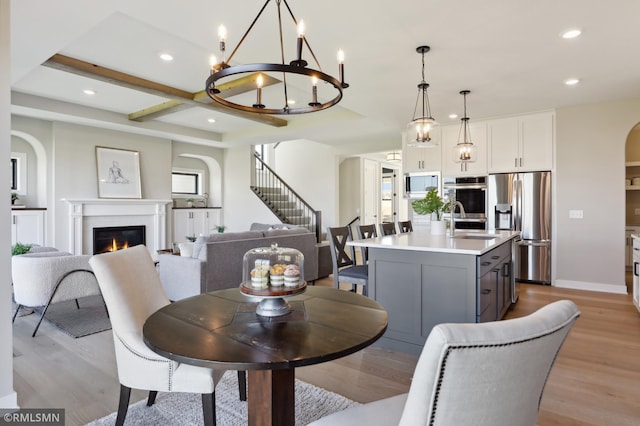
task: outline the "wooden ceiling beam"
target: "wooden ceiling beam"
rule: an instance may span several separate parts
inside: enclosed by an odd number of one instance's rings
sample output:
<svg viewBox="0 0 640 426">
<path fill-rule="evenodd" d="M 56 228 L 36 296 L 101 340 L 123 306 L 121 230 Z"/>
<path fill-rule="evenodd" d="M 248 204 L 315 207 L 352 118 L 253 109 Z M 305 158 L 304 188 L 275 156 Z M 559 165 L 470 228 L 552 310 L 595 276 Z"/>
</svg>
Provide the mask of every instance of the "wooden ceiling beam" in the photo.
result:
<svg viewBox="0 0 640 426">
<path fill-rule="evenodd" d="M 211 109 L 223 113 L 277 127 L 283 127 L 287 125 L 286 120 L 268 115 L 251 113 L 227 108 L 213 102 L 207 103 L 195 100 L 197 93 L 193 93 L 117 71 L 64 55 L 56 54 L 43 63 L 44 66 L 116 85 L 181 102 L 188 105 Z M 161 107 L 154 112 L 160 114 Z M 176 104 L 169 107 L 164 108 L 175 108 Z"/>
<path fill-rule="evenodd" d="M 135 121 L 142 122 L 147 121 L 192 107 L 177 100 L 172 100 L 129 114 L 129 119 Z M 256 73 L 234 80 L 216 86 L 221 92 L 222 97 L 229 97 L 255 90 L 256 86 L 256 79 L 258 74 Z M 205 90 L 193 94 L 193 100 L 203 104 L 210 104 L 215 105 L 207 94 Z M 280 83 L 281 81 L 265 74 L 264 78 L 263 87 Z"/>
</svg>

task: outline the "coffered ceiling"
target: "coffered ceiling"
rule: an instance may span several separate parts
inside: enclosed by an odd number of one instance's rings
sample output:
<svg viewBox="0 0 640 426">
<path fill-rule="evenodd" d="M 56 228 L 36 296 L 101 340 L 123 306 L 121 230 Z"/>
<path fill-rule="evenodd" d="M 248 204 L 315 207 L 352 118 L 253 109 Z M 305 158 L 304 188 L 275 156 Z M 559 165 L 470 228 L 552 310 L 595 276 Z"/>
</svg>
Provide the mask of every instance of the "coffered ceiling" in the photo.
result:
<svg viewBox="0 0 640 426">
<path fill-rule="evenodd" d="M 433 116 L 444 125 L 459 122 L 447 117 L 452 113 L 462 114 L 461 89 L 469 89 L 468 110 L 471 120 L 511 115 L 587 103 L 640 97 L 640 57 L 637 53 L 640 36 L 640 3 L 636 0 L 615 0 L 605 3 L 594 0 L 406 0 L 397 2 L 288 0 L 296 18 L 305 20 L 307 38 L 325 73 L 337 74 L 336 52 L 340 47 L 346 52 L 345 78 L 350 85 L 339 105 L 318 113 L 290 116 L 250 116 L 213 107 L 203 92 L 211 54 L 217 53 L 217 27 L 223 23 L 229 31 L 228 47 L 233 49 L 262 6 L 265 0 L 189 0 L 181 2 L 166 0 L 15 0 L 11 2 L 12 98 L 14 114 L 90 125 L 221 147 L 304 139 L 337 146 L 345 155 L 399 148 L 401 133 L 412 117 L 420 75 L 421 59 L 414 49 L 423 43 L 432 47 L 425 60 Z M 232 63 L 279 62 L 274 0 L 234 58 Z M 285 47 L 292 56 L 295 49 L 295 28 L 284 32 Z M 568 28 L 580 28 L 583 35 L 570 41 L 560 36 Z M 290 96 L 300 102 L 309 102 L 294 83 Z M 252 98 L 253 92 L 244 93 L 242 87 L 229 95 Z M 567 78 L 579 78 L 579 84 L 570 87 L 563 84 Z M 158 56 L 165 51 L 175 59 L 164 63 Z M 277 83 L 264 90 L 280 90 Z M 90 96 L 82 92 L 88 88 L 96 92 Z M 294 26 L 284 18 L 285 27 Z"/>
</svg>

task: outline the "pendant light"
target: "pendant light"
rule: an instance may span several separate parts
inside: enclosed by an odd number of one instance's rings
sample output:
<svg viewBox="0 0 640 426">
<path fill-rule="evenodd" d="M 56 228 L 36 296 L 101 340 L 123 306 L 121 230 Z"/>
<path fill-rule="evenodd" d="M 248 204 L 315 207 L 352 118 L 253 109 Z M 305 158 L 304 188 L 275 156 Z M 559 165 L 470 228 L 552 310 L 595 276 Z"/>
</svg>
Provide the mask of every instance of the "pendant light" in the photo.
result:
<svg viewBox="0 0 640 426">
<path fill-rule="evenodd" d="M 422 81 L 417 85 L 418 93 L 414 110 L 413 120 L 407 125 L 407 136 L 408 138 L 407 145 L 413 147 L 421 147 L 428 148 L 438 146 L 439 142 L 439 129 L 436 129 L 439 125 L 431 115 L 430 107 L 427 89 L 429 85 L 425 80 L 425 67 L 424 54 L 430 51 L 430 46 L 420 46 L 416 48 L 417 53 L 422 54 Z M 417 116 L 418 112 L 418 102 L 421 106 L 421 115 Z"/>
<path fill-rule="evenodd" d="M 458 143 L 453 149 L 453 158 L 456 163 L 461 163 L 461 171 L 466 171 L 466 164 L 468 163 L 475 162 L 477 158 L 476 148 L 471 141 L 471 138 L 469 126 L 469 117 L 467 116 L 466 97 L 470 92 L 470 90 L 463 90 L 459 92 L 464 97 L 464 115 L 461 119 L 461 125 L 458 138 Z"/>
</svg>

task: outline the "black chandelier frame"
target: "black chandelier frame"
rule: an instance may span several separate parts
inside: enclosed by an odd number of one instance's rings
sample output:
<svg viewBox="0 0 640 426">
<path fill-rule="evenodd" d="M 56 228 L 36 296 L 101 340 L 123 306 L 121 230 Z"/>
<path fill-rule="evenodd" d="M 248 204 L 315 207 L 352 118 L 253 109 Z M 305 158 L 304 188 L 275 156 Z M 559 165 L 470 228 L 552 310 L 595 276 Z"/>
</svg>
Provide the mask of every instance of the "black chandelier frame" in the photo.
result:
<svg viewBox="0 0 640 426">
<path fill-rule="evenodd" d="M 329 108 L 339 103 L 343 96 L 343 90 L 350 86 L 344 82 L 344 70 L 343 63 L 339 63 L 339 79 L 328 74 L 323 71 L 305 35 L 301 38 L 307 47 L 318 69 L 309 68 L 307 62 L 301 58 L 301 43 L 299 42 L 298 58 L 286 64 L 284 58 L 284 49 L 281 11 L 280 7 L 283 2 L 296 27 L 298 22 L 286 0 L 275 0 L 278 10 L 278 24 L 280 39 L 280 49 L 282 63 L 256 63 L 240 65 L 229 65 L 229 63 L 244 41 L 256 23 L 271 0 L 266 0 L 260 11 L 236 46 L 227 60 L 213 66 L 210 76 L 206 80 L 205 91 L 213 101 L 226 107 L 251 113 L 268 114 L 301 114 L 319 111 Z M 280 108 L 268 108 L 260 102 L 260 87 L 258 87 L 258 102 L 250 106 L 234 102 L 220 96 L 220 91 L 216 87 L 216 82 L 233 75 L 259 73 L 261 72 L 281 72 L 283 76 L 282 81 L 284 88 L 284 106 Z M 305 75 L 331 85 L 337 90 L 336 96 L 325 102 L 319 102 L 316 93 L 316 86 L 313 87 L 313 99 L 304 107 L 290 107 L 289 102 L 287 84 L 287 74 Z M 221 43 L 221 48 L 224 52 L 224 43 Z"/>
</svg>

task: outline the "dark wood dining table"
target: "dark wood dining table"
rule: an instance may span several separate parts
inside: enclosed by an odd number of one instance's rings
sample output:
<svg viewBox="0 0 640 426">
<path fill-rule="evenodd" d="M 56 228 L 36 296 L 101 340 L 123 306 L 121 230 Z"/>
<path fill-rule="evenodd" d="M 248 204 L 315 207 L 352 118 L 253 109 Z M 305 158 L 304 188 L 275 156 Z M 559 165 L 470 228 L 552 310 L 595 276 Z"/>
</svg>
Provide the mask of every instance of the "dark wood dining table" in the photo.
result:
<svg viewBox="0 0 640 426">
<path fill-rule="evenodd" d="M 354 293 L 327 287 L 308 286 L 304 293 L 286 299 L 291 307 L 291 313 L 277 317 L 264 317 L 256 315 L 255 311 L 258 300 L 245 295 L 237 288 L 212 292 L 181 300 L 163 307 L 148 318 L 143 327 L 144 342 L 158 354 L 182 363 L 224 370 L 246 370 L 248 377 L 248 425 L 295 425 L 295 403 L 294 394 L 295 368 L 330 361 L 356 352 L 375 342 L 386 331 L 388 319 L 385 309 L 376 301 Z"/>
</svg>

